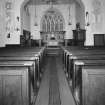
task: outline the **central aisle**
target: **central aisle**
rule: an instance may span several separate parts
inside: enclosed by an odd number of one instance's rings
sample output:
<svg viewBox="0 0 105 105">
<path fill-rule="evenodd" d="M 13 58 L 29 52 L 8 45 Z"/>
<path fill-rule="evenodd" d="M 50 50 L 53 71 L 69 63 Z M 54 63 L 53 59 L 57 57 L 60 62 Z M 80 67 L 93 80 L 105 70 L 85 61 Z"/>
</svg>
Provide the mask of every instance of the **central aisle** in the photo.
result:
<svg viewBox="0 0 105 105">
<path fill-rule="evenodd" d="M 60 99 L 59 86 L 58 78 L 57 67 L 55 66 L 57 66 L 56 62 L 57 64 L 56 60 L 56 56 L 52 57 L 50 57 L 50 64 L 49 68 L 50 74 L 50 78 L 49 91 L 49 105 L 62 105 L 59 103 L 61 103 Z"/>
<path fill-rule="evenodd" d="M 42 81 L 40 86 L 39 91 L 37 96 L 35 105 L 75 105 L 75 102 L 69 87 L 66 79 L 65 74 L 63 70 L 63 64 L 60 56 L 47 56 L 45 61 L 45 65 L 44 70 L 45 71 L 43 77 L 42 76 Z"/>
</svg>

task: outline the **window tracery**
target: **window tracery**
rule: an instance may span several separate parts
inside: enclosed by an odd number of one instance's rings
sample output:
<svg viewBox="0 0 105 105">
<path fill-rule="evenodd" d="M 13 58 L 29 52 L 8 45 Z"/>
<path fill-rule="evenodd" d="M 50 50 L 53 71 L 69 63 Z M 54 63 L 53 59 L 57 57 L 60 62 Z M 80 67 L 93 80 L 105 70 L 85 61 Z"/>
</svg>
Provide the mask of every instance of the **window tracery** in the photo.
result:
<svg viewBox="0 0 105 105">
<path fill-rule="evenodd" d="M 57 15 L 54 11 L 50 13 L 48 13 L 46 14 L 43 19 L 42 24 L 42 31 L 45 32 L 52 32 L 63 31 L 63 29 L 64 25 L 62 17 L 58 14 Z"/>
</svg>

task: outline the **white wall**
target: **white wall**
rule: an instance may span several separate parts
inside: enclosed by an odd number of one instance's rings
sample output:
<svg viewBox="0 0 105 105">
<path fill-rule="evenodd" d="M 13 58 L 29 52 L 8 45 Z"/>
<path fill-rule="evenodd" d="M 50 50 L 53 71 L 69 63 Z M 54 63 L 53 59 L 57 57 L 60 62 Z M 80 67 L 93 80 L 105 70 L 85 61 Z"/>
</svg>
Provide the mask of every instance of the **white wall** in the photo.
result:
<svg viewBox="0 0 105 105">
<path fill-rule="evenodd" d="M 15 0 L 11 0 L 12 6 L 11 11 L 10 15 L 11 14 L 10 20 L 11 18 L 10 28 L 11 26 L 10 30 L 6 31 L 6 41 L 5 40 L 6 43 L 4 44 L 19 44 L 20 42 L 20 21 L 21 20 L 17 21 L 17 15 L 20 19 L 20 6 L 22 2 L 21 1 L 23 0 L 19 1 Z M 8 35 L 9 32 L 10 34 L 10 38 L 7 37 Z M 19 31 L 16 30 L 18 27 Z M 7 1 L 8 1 L 9 0 L 7 0 Z"/>
<path fill-rule="evenodd" d="M 0 47 L 5 47 L 5 39 L 6 41 L 5 36 L 5 31 L 6 33 L 5 27 L 6 23 L 5 22 L 5 17 L 4 19 L 5 15 L 5 10 L 4 12 L 5 8 L 5 0 L 0 0 Z"/>
<path fill-rule="evenodd" d="M 13 1 L 13 5 L 14 5 L 12 10 L 13 10 L 12 14 L 13 18 L 12 16 L 12 22 L 13 24 L 12 25 L 13 29 L 12 29 L 10 38 L 5 38 L 7 39 L 6 44 L 20 44 L 20 36 L 22 33 L 23 29 L 25 29 L 29 31 L 30 29 L 30 18 L 27 14 L 26 16 L 26 12 L 23 8 L 22 6 L 22 9 L 21 8 L 23 2 L 27 2 L 29 0 L 11 0 Z M 19 17 L 19 21 L 17 21 L 17 15 Z M 19 31 L 16 30 L 18 27 Z M 21 28 L 22 25 L 22 30 Z M 21 13 L 22 12 L 22 16 Z M 20 10 L 23 10 L 21 11 Z"/>
<path fill-rule="evenodd" d="M 104 20 L 105 16 L 105 11 L 104 13 L 105 7 L 105 0 L 82 0 L 85 6 L 85 11 L 88 11 L 89 13 L 89 21 L 90 25 L 88 26 L 86 26 L 86 40 L 85 44 L 88 45 L 92 45 L 90 46 L 94 45 L 94 38 L 93 34 L 105 34 L 105 28 L 104 30 L 105 26 L 105 18 Z M 96 21 L 96 17 L 94 13 L 94 12 L 97 12 L 97 19 Z"/>
<path fill-rule="evenodd" d="M 26 31 L 30 31 L 30 16 L 28 8 L 27 9 L 23 9 L 23 13 L 22 11 L 23 15 L 23 29 L 28 30 Z"/>
<path fill-rule="evenodd" d="M 20 19 L 21 11 L 20 13 L 21 6 L 23 2 L 27 2 L 29 0 L 0 0 L 0 47 L 5 47 L 6 44 L 20 44 L 21 27 L 22 22 L 21 21 L 21 17 Z M 23 12 L 24 17 L 23 17 L 24 19 L 22 28 L 23 26 L 24 28 L 29 30 L 30 26 L 29 25 L 29 17 L 26 16 L 25 12 Z M 6 2 L 11 2 L 12 5 L 10 10 L 6 9 Z M 8 15 L 6 15 L 7 10 L 9 12 L 10 16 Z M 10 33 L 10 38 L 8 38 L 8 33 Z M 19 17 L 19 21 L 17 21 L 17 16 Z M 16 30 L 18 27 L 19 31 Z M 8 31 L 7 29 L 6 27 L 8 27 Z M 10 23 L 9 21 L 10 19 Z M 8 22 L 8 26 L 7 24 Z"/>
<path fill-rule="evenodd" d="M 85 29 L 85 11 L 82 5 L 82 8 L 77 2 L 76 5 L 76 23 L 80 22 L 78 23 L 80 23 L 80 27 L 81 29 Z"/>
</svg>

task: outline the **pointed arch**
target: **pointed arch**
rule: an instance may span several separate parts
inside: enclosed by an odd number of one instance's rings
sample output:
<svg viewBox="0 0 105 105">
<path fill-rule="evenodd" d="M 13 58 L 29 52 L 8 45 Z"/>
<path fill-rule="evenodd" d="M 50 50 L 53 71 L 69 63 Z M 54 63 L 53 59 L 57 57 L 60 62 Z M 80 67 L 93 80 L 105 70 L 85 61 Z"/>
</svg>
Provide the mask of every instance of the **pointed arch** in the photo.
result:
<svg viewBox="0 0 105 105">
<path fill-rule="evenodd" d="M 22 0 L 20 6 L 20 23 L 21 35 L 23 35 L 23 13 L 24 7 L 26 4 L 27 6 L 30 0 Z"/>
<path fill-rule="evenodd" d="M 43 28 L 43 24 L 44 22 L 42 21 L 46 21 L 47 25 L 45 27 L 47 28 L 47 32 L 54 32 L 59 31 L 63 31 L 65 26 L 65 22 L 63 17 L 59 10 L 58 10 L 55 8 L 51 8 L 47 10 L 43 16 L 41 20 L 41 26 L 40 24 L 41 28 L 41 31 L 46 32 L 45 28 Z"/>
</svg>

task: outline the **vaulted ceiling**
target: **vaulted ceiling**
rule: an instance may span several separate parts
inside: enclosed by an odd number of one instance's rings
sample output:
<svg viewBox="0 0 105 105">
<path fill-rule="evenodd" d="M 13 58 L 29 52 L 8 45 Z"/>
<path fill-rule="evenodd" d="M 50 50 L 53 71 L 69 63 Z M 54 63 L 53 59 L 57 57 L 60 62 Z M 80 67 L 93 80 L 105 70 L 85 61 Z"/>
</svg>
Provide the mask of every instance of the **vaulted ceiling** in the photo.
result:
<svg viewBox="0 0 105 105">
<path fill-rule="evenodd" d="M 31 5 L 36 5 L 34 4 L 39 5 L 43 5 L 41 4 L 45 5 L 43 4 L 49 4 L 50 1 L 52 1 L 54 5 L 55 4 L 66 4 L 73 3 L 75 1 L 79 3 L 80 5 L 81 1 L 81 0 L 29 0 L 28 4 L 29 3 Z"/>
</svg>

